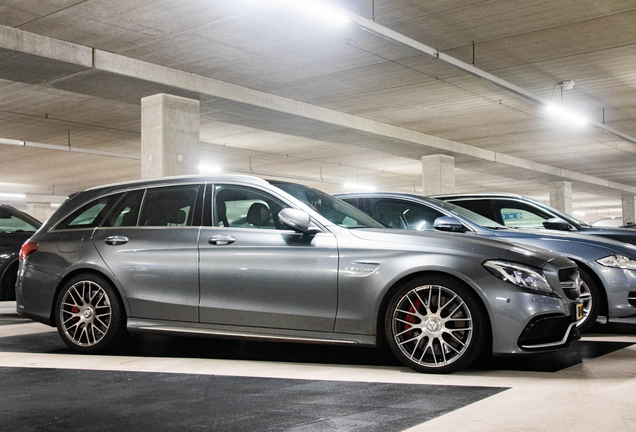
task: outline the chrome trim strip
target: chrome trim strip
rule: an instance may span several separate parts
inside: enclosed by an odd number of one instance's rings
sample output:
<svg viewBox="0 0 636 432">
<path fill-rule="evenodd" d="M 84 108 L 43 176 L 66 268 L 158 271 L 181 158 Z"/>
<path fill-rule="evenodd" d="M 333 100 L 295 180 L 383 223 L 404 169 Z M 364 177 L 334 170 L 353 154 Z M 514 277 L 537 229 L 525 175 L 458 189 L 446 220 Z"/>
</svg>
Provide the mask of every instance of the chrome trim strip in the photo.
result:
<svg viewBox="0 0 636 432">
<path fill-rule="evenodd" d="M 561 345 L 565 343 L 569 337 L 572 329 L 577 323 L 577 321 L 573 321 L 569 326 L 562 340 L 561 341 L 543 344 L 535 345 L 522 345 L 521 348 L 529 349 L 544 348 L 552 347 Z"/>
<path fill-rule="evenodd" d="M 219 330 L 209 330 L 189 328 L 164 326 L 143 326 L 134 328 L 140 330 L 173 333 L 181 333 L 200 334 L 224 336 L 241 338 L 264 339 L 275 341 L 301 341 L 328 344 L 342 344 L 359 345 L 358 341 L 331 339 L 323 339 L 303 337 L 297 337 L 277 335 L 264 335 L 252 333 L 231 332 Z"/>
</svg>

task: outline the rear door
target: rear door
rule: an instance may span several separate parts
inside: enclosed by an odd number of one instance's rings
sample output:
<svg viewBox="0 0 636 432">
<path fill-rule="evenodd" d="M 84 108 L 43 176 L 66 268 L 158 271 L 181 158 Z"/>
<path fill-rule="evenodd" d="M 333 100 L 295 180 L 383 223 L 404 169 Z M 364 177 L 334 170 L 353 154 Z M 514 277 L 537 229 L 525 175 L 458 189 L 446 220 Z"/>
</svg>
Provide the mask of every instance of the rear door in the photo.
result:
<svg viewBox="0 0 636 432">
<path fill-rule="evenodd" d="M 93 241 L 103 259 L 120 282 L 127 296 L 132 317 L 198 322 L 199 285 L 198 272 L 198 250 L 197 245 L 201 220 L 201 206 L 204 186 L 196 184 L 152 188 L 128 192 L 115 207 L 101 227 L 94 232 Z"/>
</svg>

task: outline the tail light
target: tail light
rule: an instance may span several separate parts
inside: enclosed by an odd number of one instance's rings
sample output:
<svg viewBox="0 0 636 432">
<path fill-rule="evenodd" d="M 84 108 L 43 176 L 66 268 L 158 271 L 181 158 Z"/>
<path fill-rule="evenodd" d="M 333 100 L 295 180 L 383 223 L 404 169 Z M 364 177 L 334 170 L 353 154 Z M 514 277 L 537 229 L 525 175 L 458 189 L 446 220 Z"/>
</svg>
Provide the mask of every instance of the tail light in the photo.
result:
<svg viewBox="0 0 636 432">
<path fill-rule="evenodd" d="M 38 245 L 36 242 L 30 241 L 26 241 L 21 248 L 19 256 L 19 261 L 22 261 L 27 257 L 32 254 L 38 251 Z"/>
</svg>

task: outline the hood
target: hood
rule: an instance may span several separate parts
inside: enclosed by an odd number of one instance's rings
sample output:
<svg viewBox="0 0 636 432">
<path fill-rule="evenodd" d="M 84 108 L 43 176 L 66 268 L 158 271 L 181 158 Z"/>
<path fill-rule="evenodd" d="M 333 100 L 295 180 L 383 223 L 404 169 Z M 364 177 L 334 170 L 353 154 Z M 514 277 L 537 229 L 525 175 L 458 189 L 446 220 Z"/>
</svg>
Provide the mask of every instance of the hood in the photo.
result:
<svg viewBox="0 0 636 432">
<path fill-rule="evenodd" d="M 389 229 L 351 229 L 349 233 L 358 238 L 378 242 L 406 245 L 424 250 L 437 249 L 449 251 L 455 250 L 488 260 L 498 259 L 512 261 L 541 268 L 548 262 L 559 262 L 562 267 L 574 266 L 574 263 L 560 256 L 538 247 L 514 244 L 506 241 L 484 237 L 479 237 L 468 234 L 458 233 L 445 233 L 430 231 L 420 231 Z"/>
<path fill-rule="evenodd" d="M 581 228 L 581 231 L 584 231 L 588 234 L 605 237 L 618 241 L 623 242 L 629 243 L 636 246 L 636 229 L 632 228 L 599 227 L 593 226 L 587 227 Z"/>
<path fill-rule="evenodd" d="M 626 243 L 599 236 L 585 235 L 558 231 L 544 230 L 518 229 L 507 229 L 505 230 L 498 230 L 494 233 L 497 238 L 516 243 L 516 242 L 536 244 L 553 252 L 570 256 L 577 255 L 573 252 L 580 252 L 580 257 L 591 260 L 595 260 L 609 255 L 616 254 L 625 255 L 636 260 L 636 246 Z"/>
</svg>

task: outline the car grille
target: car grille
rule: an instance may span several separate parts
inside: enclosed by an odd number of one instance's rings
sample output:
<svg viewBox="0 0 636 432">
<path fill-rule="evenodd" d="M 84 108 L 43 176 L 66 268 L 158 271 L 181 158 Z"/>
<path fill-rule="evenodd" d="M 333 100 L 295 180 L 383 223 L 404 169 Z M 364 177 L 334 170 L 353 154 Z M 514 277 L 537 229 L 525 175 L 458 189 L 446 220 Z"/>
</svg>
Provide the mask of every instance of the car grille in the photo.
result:
<svg viewBox="0 0 636 432">
<path fill-rule="evenodd" d="M 518 341 L 518 345 L 526 347 L 530 345 L 538 345 L 562 341 L 572 322 L 572 318 L 561 315 L 552 315 L 550 316 L 544 316 L 536 317 L 529 322 L 524 329 Z"/>
<path fill-rule="evenodd" d="M 580 295 L 580 289 L 581 281 L 579 273 L 578 268 L 574 267 L 573 268 L 563 269 L 559 270 L 558 275 L 561 287 L 565 295 L 571 300 L 577 300 Z"/>
</svg>

